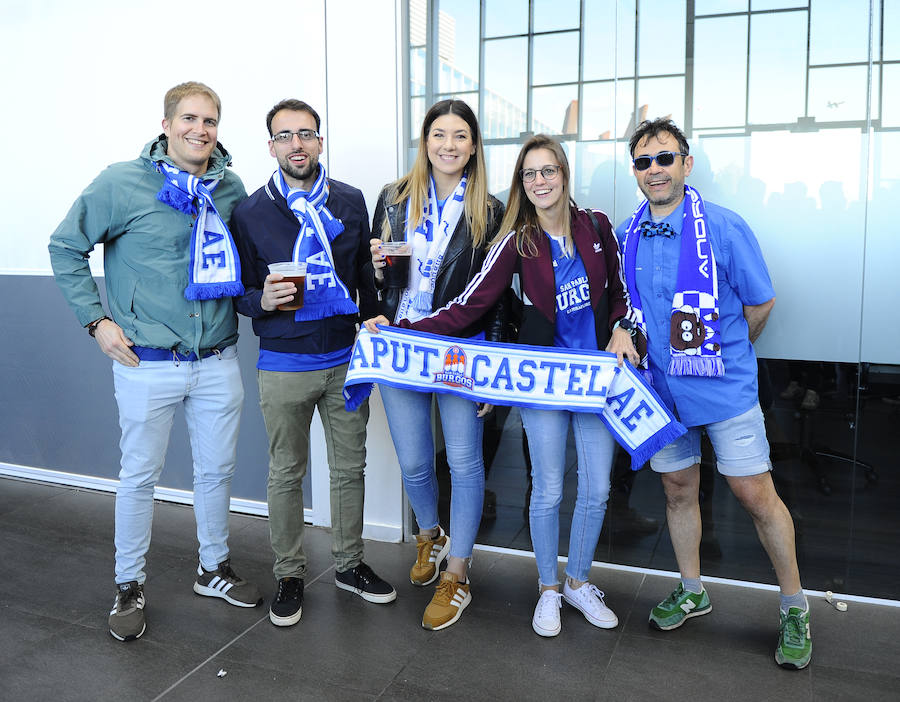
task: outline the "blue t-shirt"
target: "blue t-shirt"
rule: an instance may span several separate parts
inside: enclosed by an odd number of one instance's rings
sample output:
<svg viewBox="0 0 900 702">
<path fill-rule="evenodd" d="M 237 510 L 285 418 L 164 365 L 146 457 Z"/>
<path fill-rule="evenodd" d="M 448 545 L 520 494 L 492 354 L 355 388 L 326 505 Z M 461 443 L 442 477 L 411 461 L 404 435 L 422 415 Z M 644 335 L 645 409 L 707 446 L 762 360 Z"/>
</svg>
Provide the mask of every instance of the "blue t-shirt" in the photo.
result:
<svg viewBox="0 0 900 702">
<path fill-rule="evenodd" d="M 326 353 L 316 354 L 289 353 L 260 349 L 257 367 L 259 370 L 289 372 L 299 372 L 332 368 L 349 362 L 353 346 L 349 347 Z"/>
<path fill-rule="evenodd" d="M 550 248 L 553 261 L 556 291 L 556 319 L 554 335 L 554 346 L 574 349 L 597 350 L 597 345 L 594 316 L 591 307 L 589 283 L 583 262 L 577 250 L 571 256 L 567 256 L 562 247 L 561 240 L 547 234 L 550 241 Z"/>
<path fill-rule="evenodd" d="M 725 374 L 719 377 L 675 376 L 666 373 L 671 356 L 669 342 L 671 309 L 676 287 L 684 209 L 679 206 L 664 221 L 672 226 L 677 235 L 671 238 L 659 235 L 650 238 L 642 237 L 637 248 L 635 267 L 635 282 L 643 311 L 649 339 L 648 350 L 653 386 L 661 398 L 686 426 L 699 426 L 732 418 L 748 410 L 758 401 L 757 364 L 742 307 L 762 304 L 774 298 L 775 294 L 758 242 L 746 222 L 734 212 L 704 200 L 710 243 L 717 266 L 720 326 Z M 620 247 L 624 250 L 624 235 L 629 219 L 616 228 Z M 644 213 L 642 221 L 649 220 L 649 206 Z"/>
</svg>

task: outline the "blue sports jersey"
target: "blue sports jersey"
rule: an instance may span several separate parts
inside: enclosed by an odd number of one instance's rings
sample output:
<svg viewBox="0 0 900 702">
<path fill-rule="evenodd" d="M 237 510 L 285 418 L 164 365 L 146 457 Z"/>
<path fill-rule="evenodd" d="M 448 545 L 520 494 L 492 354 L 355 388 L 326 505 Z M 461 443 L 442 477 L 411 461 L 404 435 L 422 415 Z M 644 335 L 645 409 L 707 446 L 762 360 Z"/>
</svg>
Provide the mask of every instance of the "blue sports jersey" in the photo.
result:
<svg viewBox="0 0 900 702">
<path fill-rule="evenodd" d="M 556 289 L 556 319 L 554 337 L 554 345 L 558 347 L 589 350 L 597 350 L 597 345 L 594 315 L 591 306 L 589 282 L 583 262 L 577 250 L 573 248 L 573 255 L 569 256 L 563 250 L 561 240 L 549 235 L 553 263 Z"/>
</svg>

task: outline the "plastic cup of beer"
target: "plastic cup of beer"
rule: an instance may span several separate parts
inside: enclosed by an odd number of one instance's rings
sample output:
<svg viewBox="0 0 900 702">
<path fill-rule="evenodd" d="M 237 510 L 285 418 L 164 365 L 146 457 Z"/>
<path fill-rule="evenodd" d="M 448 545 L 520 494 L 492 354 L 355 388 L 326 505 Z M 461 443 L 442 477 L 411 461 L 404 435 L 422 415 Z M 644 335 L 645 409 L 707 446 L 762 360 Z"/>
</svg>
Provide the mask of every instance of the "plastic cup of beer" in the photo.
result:
<svg viewBox="0 0 900 702">
<path fill-rule="evenodd" d="M 283 276 L 283 280 L 278 282 L 290 282 L 295 284 L 297 290 L 292 301 L 278 306 L 277 309 L 283 311 L 292 311 L 302 308 L 304 299 L 305 281 L 307 264 L 304 262 L 287 261 L 268 264 L 269 272 L 275 274 L 279 274 Z"/>
<path fill-rule="evenodd" d="M 385 257 L 386 266 L 384 272 L 387 287 L 407 287 L 409 275 L 409 263 L 413 247 L 407 242 L 382 242 L 380 249 Z"/>
</svg>

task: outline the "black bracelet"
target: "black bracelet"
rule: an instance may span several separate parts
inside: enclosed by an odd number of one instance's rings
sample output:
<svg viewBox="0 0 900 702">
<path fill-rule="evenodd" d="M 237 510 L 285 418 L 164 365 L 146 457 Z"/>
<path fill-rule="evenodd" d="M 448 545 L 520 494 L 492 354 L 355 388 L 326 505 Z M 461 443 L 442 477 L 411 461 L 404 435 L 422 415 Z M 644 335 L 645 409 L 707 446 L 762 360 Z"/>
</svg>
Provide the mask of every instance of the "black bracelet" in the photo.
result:
<svg viewBox="0 0 900 702">
<path fill-rule="evenodd" d="M 112 321 L 110 317 L 104 316 L 94 321 L 87 326 L 87 331 L 91 337 L 95 337 L 96 330 L 100 323 L 105 320 L 109 320 Z"/>
</svg>

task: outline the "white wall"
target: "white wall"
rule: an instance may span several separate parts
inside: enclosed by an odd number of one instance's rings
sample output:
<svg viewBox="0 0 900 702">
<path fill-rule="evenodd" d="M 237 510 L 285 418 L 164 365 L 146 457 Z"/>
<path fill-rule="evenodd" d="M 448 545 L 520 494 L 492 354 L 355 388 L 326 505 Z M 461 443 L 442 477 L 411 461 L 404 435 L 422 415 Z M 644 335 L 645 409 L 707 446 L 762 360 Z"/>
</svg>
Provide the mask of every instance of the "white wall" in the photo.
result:
<svg viewBox="0 0 900 702">
<path fill-rule="evenodd" d="M 5 168 L 0 169 L 0 274 L 50 275 L 47 240 L 80 191 L 109 163 L 136 158 L 144 144 L 161 132 L 163 94 L 169 87 L 189 79 L 205 82 L 219 93 L 223 106 L 219 138 L 234 157 L 234 168 L 250 192 L 263 184 L 276 166 L 268 151 L 265 113 L 276 101 L 289 96 L 306 100 L 322 114 L 328 174 L 362 188 L 371 211 L 381 185 L 398 176 L 398 72 L 399 0 L 305 0 L 279 5 L 224 0 L 214 4 L 162 4 L 145 0 L 123 3 L 118 0 L 4 0 L 0 5 L 0 92 L 5 98 L 0 120 Z M 368 447 L 366 536 L 391 539 L 401 538 L 402 494 L 397 463 L 378 396 L 373 397 Z M 328 524 L 328 493 L 324 441 L 319 429 L 312 443 L 314 521 Z M 91 266 L 100 274 L 100 258 L 95 251 Z"/>
</svg>

